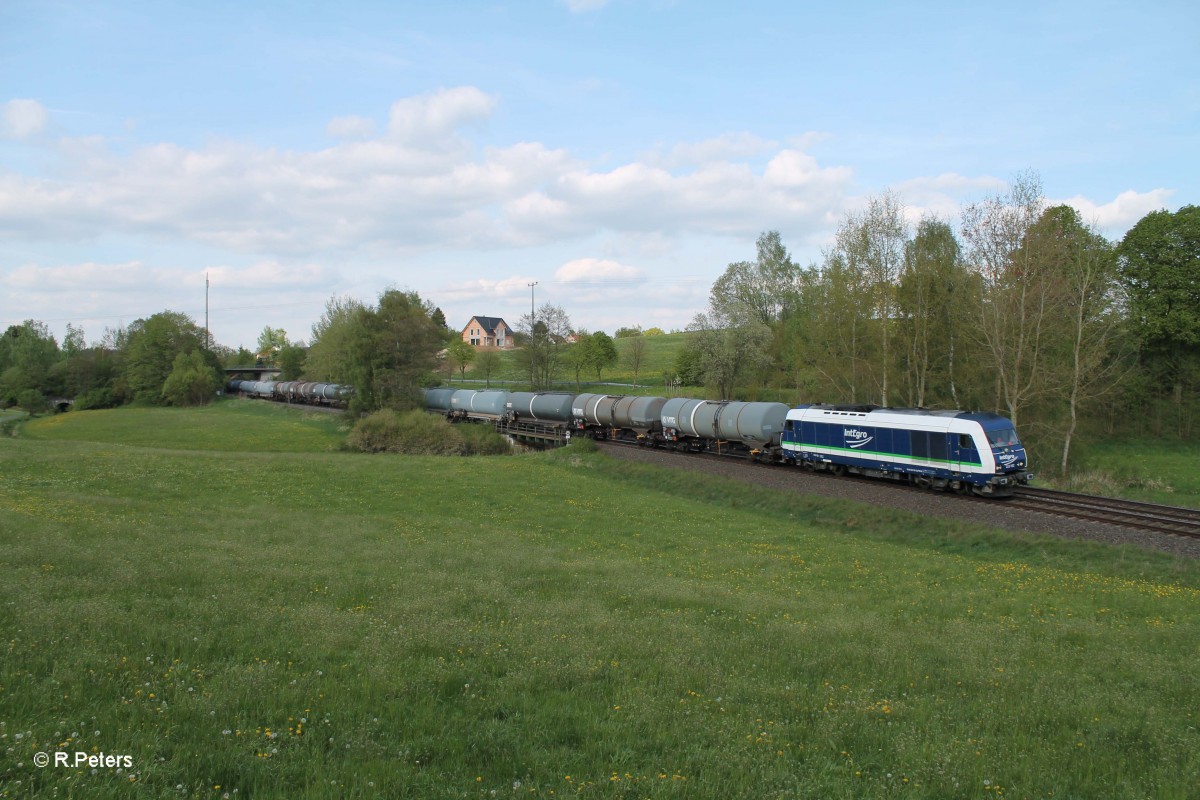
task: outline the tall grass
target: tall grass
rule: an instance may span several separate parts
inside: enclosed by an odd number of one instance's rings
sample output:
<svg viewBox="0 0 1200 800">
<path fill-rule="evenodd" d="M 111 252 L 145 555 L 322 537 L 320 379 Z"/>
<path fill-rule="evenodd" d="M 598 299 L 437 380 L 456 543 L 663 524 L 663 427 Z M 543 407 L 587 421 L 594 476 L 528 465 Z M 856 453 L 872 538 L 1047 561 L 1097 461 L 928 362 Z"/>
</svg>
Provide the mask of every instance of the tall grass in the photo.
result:
<svg viewBox="0 0 1200 800">
<path fill-rule="evenodd" d="M 1082 467 L 1062 483 L 1063 489 L 1123 497 L 1159 503 L 1200 508 L 1200 443 L 1175 439 L 1135 438 L 1118 438 L 1088 443 L 1083 449 L 1080 460 Z"/>
<path fill-rule="evenodd" d="M 117 423 L 102 417 L 30 421 L 20 438 L 0 440 L 0 628 L 5 632 L 0 670 L 0 796 L 311 797 L 1192 797 L 1200 770 L 1194 644 L 1200 631 L 1200 568 L 1162 555 L 1008 534 L 610 461 L 576 448 L 514 458 L 383 457 L 282 446 L 295 432 L 284 415 L 255 417 L 275 452 L 216 448 L 216 433 L 201 433 L 205 447 L 182 449 L 178 430 L 240 424 L 241 408 L 223 403 L 212 410 L 172 410 L 173 424 L 142 410 L 121 410 L 140 445 L 115 442 Z M 34 767 L 35 752 L 130 753 L 132 770 Z"/>
</svg>

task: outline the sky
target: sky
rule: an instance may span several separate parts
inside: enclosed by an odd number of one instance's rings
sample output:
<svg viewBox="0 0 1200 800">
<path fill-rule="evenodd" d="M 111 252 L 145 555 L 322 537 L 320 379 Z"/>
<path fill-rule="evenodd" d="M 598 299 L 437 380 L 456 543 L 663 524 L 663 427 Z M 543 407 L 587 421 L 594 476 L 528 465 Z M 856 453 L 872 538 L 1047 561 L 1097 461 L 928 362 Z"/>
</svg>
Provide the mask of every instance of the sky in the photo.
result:
<svg viewBox="0 0 1200 800">
<path fill-rule="evenodd" d="M 620 325 L 680 329 L 705 307 L 712 282 L 733 262 L 754 259 L 758 235 L 777 229 L 797 264 L 819 264 L 842 220 L 888 189 L 898 194 L 912 223 L 930 213 L 956 226 L 962 207 L 1004 192 L 1017 175 L 1033 171 L 1051 203 L 1069 203 L 1114 242 L 1146 213 L 1200 203 L 1200 4 L 1185 2 L 834 3 L 665 0 L 500 0 L 496 2 L 228 2 L 0 0 L 0 326 L 41 319 L 60 340 L 71 323 L 89 340 L 167 309 L 206 321 L 219 344 L 252 348 L 266 325 L 306 341 L 330 299 L 351 296 L 371 304 L 388 288 L 416 291 L 461 329 L 473 315 L 502 316 L 514 326 L 533 303 L 561 305 L 577 328 L 614 332 Z"/>
</svg>

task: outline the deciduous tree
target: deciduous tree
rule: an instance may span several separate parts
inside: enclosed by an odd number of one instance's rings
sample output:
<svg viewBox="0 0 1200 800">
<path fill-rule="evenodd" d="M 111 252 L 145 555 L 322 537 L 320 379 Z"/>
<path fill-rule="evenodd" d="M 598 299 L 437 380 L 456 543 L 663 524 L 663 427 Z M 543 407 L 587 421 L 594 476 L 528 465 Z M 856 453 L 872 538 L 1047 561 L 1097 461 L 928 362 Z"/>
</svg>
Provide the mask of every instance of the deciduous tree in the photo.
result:
<svg viewBox="0 0 1200 800">
<path fill-rule="evenodd" d="M 569 317 L 560 306 L 545 304 L 538 308 L 536 316 L 523 315 L 517 329 L 524 334 L 524 345 L 519 355 L 530 372 L 532 386 L 536 389 L 546 389 L 551 386 L 561 365 L 572 331 Z"/>
<path fill-rule="evenodd" d="M 447 351 L 447 357 L 452 365 L 458 369 L 460 373 L 460 379 L 465 378 L 465 370 L 476 358 L 476 349 L 470 344 L 464 341 L 459 337 L 448 344 Z"/>
<path fill-rule="evenodd" d="M 1124 370 L 1125 362 L 1118 350 L 1121 319 L 1118 312 L 1124 301 L 1117 282 L 1115 249 L 1095 229 L 1084 226 L 1077 211 L 1070 206 L 1060 205 L 1046 210 L 1030 232 L 1030 240 L 1036 243 L 1049 268 L 1058 270 L 1062 279 L 1061 339 L 1051 356 L 1061 376 L 1055 383 L 1061 384 L 1067 422 L 1063 425 L 1060 464 L 1060 473 L 1067 474 L 1072 444 L 1078 431 L 1081 408 L 1112 391 Z"/>
<path fill-rule="evenodd" d="M 124 361 L 124 375 L 132 399 L 157 404 L 163 401 L 163 386 L 173 369 L 176 357 L 197 350 L 203 350 L 206 338 L 204 329 L 200 328 L 185 314 L 169 311 L 164 311 L 132 324 L 129 329 Z M 213 366 L 219 366 L 214 355 L 209 354 Z"/>
<path fill-rule="evenodd" d="M 194 350 L 189 353 L 179 353 L 174 360 L 172 370 L 162 386 L 162 400 L 171 405 L 180 406 L 205 405 L 212 401 L 221 382 L 220 376 L 211 364 L 206 361 L 203 350 Z"/>
<path fill-rule="evenodd" d="M 875 323 L 872 327 L 880 345 L 879 357 L 872 365 L 881 405 L 889 405 L 890 375 L 892 371 L 892 329 L 895 316 L 896 292 L 904 262 L 908 231 L 902 200 L 894 192 L 888 191 L 882 195 L 870 198 L 863 213 L 847 215 L 837 233 L 837 249 L 849 270 L 865 277 L 865 288 L 870 298 Z"/>
<path fill-rule="evenodd" d="M 1200 206 L 1188 205 L 1173 213 L 1163 210 L 1152 212 L 1144 217 L 1128 231 L 1118 248 L 1120 275 L 1128 293 L 1131 328 L 1140 345 L 1142 362 L 1153 377 L 1166 387 L 1176 407 L 1180 435 L 1187 434 L 1189 417 L 1184 413 L 1185 395 L 1191 396 L 1200 382 Z"/>
<path fill-rule="evenodd" d="M 765 325 L 773 324 L 779 320 L 788 304 L 794 300 L 799 271 L 785 248 L 777 231 L 769 231 L 760 235 L 756 242 L 757 258 L 754 262 L 732 262 L 714 284 L 710 292 L 710 308 L 721 316 L 751 318 Z"/>
<path fill-rule="evenodd" d="M 1027 238 L 1045 206 L 1040 180 L 1034 173 L 1018 175 L 1005 195 L 995 195 L 963 210 L 962 229 L 968 262 L 981 279 L 982 302 L 976 330 L 988 368 L 995 379 L 996 406 L 1003 406 L 1014 425 L 1019 425 L 1022 411 L 1048 388 L 1046 363 L 1048 330 L 1062 314 L 1057 302 L 1061 299 L 1062 283 L 1041 257 L 1038 245 Z"/>
</svg>

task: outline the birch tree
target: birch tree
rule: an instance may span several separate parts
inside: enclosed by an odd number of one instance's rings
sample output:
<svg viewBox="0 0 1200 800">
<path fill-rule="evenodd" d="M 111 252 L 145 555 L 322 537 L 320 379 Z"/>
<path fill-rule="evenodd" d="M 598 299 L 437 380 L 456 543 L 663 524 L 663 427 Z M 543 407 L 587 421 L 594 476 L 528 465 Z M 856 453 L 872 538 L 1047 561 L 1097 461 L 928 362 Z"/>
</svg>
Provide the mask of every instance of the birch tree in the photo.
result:
<svg viewBox="0 0 1200 800">
<path fill-rule="evenodd" d="M 1123 304 L 1121 288 L 1117 280 L 1115 248 L 1092 227 L 1085 226 L 1074 208 L 1061 204 L 1046 210 L 1030 233 L 1030 241 L 1046 263 L 1046 268 L 1057 272 L 1061 281 L 1060 319 L 1052 329 L 1061 342 L 1050 350 L 1061 376 L 1055 383 L 1061 386 L 1062 397 L 1057 401 L 1066 406 L 1059 465 L 1062 473 L 1067 474 L 1072 444 L 1078 431 L 1081 408 L 1112 390 L 1125 372 L 1125 363 L 1118 345 L 1122 319 L 1119 311 Z"/>
<path fill-rule="evenodd" d="M 851 271 L 860 273 L 865 277 L 874 320 L 874 333 L 878 338 L 880 349 L 878 360 L 872 366 L 882 405 L 889 406 L 890 375 L 892 368 L 892 322 L 895 316 L 896 291 L 904 262 L 908 231 L 903 202 L 898 195 L 890 190 L 879 196 L 870 198 L 864 212 L 848 215 L 837 232 L 837 248 Z"/>
<path fill-rule="evenodd" d="M 962 219 L 962 234 L 967 247 L 967 260 L 981 278 L 982 301 L 975 330 L 995 381 L 995 405 L 1004 407 L 1013 424 L 1018 426 L 1021 413 L 1046 388 L 1045 335 L 1054 315 L 1062 313 L 1056 304 L 1053 276 L 1040 261 L 1036 246 L 1028 246 L 1028 234 L 1042 213 L 1045 203 L 1039 178 L 1032 172 L 1016 177 L 1005 195 L 997 195 L 965 208 Z"/>
<path fill-rule="evenodd" d="M 925 406 L 931 398 L 960 407 L 956 361 L 961 351 L 962 330 L 967 327 L 964 310 L 975 307 L 970 304 L 971 285 L 961 261 L 961 249 L 952 229 L 946 222 L 927 216 L 919 223 L 915 237 L 906 246 L 904 268 L 897 295 L 897 312 L 902 324 L 898 330 L 904 356 L 908 402 L 918 407 Z M 946 391 L 938 391 L 937 386 L 944 386 Z"/>
</svg>

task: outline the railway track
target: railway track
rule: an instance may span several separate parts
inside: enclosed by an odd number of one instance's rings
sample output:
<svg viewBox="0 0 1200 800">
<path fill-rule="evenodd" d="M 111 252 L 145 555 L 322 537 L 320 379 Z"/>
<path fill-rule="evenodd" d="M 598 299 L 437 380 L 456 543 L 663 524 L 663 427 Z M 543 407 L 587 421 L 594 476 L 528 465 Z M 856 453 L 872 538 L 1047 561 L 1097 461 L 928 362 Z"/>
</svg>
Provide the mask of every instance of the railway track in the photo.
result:
<svg viewBox="0 0 1200 800">
<path fill-rule="evenodd" d="M 970 502 L 986 503 L 1005 508 L 1119 526 L 1134 530 L 1200 539 L 1200 510 L 1088 495 L 1031 487 L 1020 487 L 1013 496 L 1006 498 L 987 498 L 971 495 L 937 494 Z M 709 451 L 695 453 L 679 450 L 681 454 L 710 459 L 747 459 L 739 454 L 719 454 Z M 882 485 L 895 489 L 909 489 L 914 492 L 931 493 L 929 489 L 922 489 L 898 482 L 883 481 Z M 619 439 L 610 439 L 597 444 L 612 446 L 637 447 L 637 442 Z M 838 480 L 835 476 L 823 473 L 810 473 L 833 480 Z M 871 480 L 847 475 L 839 480 Z"/>
<path fill-rule="evenodd" d="M 1200 538 L 1200 510 L 1088 495 L 1031 487 L 1020 487 L 1013 497 L 1003 501 L 1009 506 L 1018 509 L 1116 525 L 1147 531 Z"/>
</svg>

